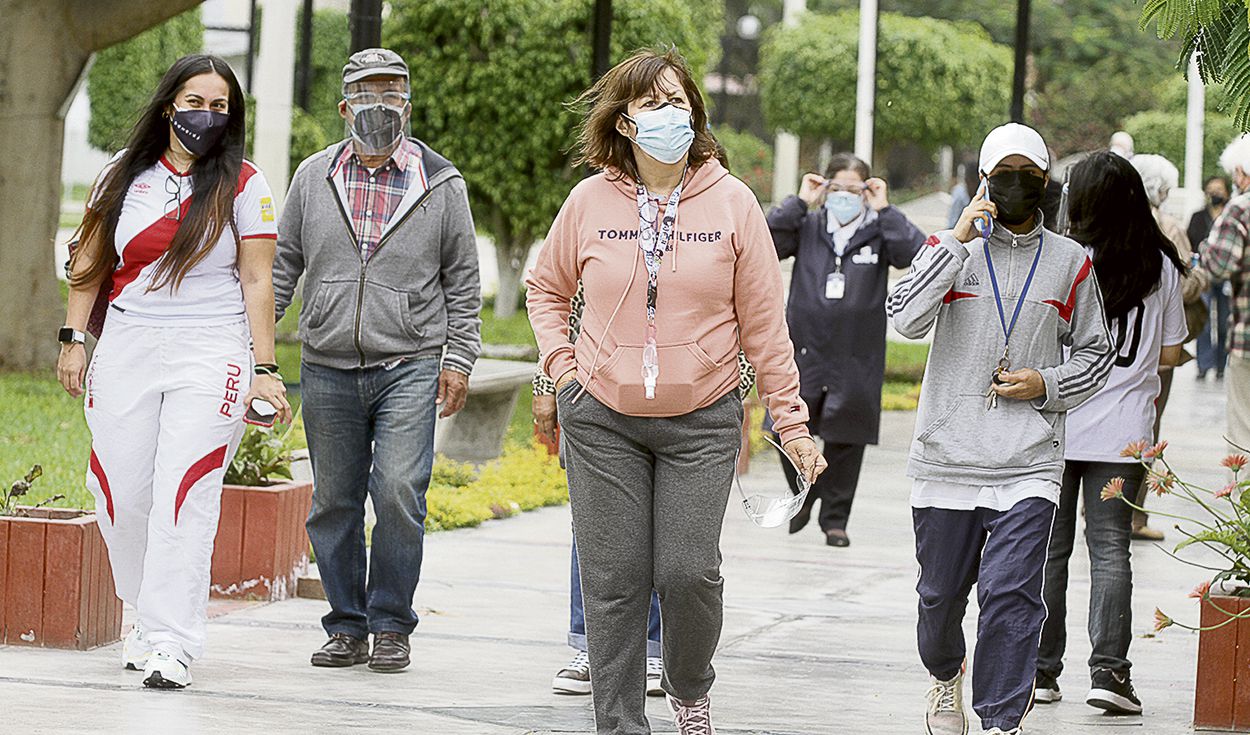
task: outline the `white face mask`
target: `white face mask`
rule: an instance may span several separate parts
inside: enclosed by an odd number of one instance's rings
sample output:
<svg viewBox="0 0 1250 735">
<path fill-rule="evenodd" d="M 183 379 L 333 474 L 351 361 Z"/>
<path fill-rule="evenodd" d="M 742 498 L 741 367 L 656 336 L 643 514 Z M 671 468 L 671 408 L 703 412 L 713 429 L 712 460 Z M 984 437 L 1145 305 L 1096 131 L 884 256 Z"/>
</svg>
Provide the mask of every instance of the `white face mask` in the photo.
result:
<svg viewBox="0 0 1250 735">
<path fill-rule="evenodd" d="M 672 164 L 680 162 L 686 155 L 695 137 L 691 122 L 691 112 L 667 103 L 658 109 L 639 113 L 633 117 L 625 115 L 626 119 L 634 122 L 637 128 L 636 135 L 632 140 L 648 155 L 661 163 Z"/>
</svg>

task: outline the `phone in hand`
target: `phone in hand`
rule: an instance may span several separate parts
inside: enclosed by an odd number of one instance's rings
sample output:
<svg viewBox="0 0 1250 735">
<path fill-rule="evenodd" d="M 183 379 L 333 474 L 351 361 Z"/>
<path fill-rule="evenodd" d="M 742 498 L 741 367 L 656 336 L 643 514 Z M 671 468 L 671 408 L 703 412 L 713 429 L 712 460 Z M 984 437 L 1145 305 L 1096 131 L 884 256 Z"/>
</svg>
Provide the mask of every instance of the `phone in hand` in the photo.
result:
<svg viewBox="0 0 1250 735">
<path fill-rule="evenodd" d="M 270 403 L 264 399 L 256 398 L 251 401 L 243 418 L 244 422 L 250 424 L 265 427 L 271 427 L 274 425 L 277 413 L 277 409 Z"/>
<path fill-rule="evenodd" d="M 973 220 L 978 229 L 980 236 L 985 239 L 989 238 L 992 231 L 992 218 L 987 212 L 981 212 Z M 988 178 L 983 177 L 976 193 L 974 200 L 982 198 L 989 200 Z"/>
</svg>

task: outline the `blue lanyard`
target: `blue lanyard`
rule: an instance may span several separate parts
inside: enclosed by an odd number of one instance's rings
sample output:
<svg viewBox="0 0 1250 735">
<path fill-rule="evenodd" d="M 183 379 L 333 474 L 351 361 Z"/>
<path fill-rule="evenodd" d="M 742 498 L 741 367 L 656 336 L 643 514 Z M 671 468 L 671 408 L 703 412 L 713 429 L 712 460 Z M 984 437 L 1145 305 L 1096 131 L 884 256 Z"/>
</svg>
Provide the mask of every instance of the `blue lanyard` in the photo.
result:
<svg viewBox="0 0 1250 735">
<path fill-rule="evenodd" d="M 1039 235 L 1039 243 L 1030 270 L 1019 295 L 1010 324 L 1006 320 L 998 282 L 987 239 L 983 243 L 985 256 L 992 285 L 997 308 L 1004 335 L 1005 345 L 1009 345 L 1010 337 L 1014 330 L 1015 326 L 1038 266 L 1043 246 L 1043 239 Z"/>
</svg>

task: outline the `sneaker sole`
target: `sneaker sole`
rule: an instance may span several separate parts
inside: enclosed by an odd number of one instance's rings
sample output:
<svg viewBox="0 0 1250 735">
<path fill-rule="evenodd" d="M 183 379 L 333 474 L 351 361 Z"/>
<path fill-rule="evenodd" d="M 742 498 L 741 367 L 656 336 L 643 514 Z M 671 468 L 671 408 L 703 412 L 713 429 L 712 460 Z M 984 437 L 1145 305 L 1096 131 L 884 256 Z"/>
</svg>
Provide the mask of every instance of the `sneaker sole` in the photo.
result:
<svg viewBox="0 0 1250 735">
<path fill-rule="evenodd" d="M 966 714 L 962 726 L 961 735 L 968 735 L 969 731 L 969 725 Z M 930 724 L 926 721 L 926 731 L 927 735 L 947 735 L 944 733 L 935 733 Z"/>
<path fill-rule="evenodd" d="M 190 683 L 180 683 L 166 679 L 158 672 L 154 672 L 146 678 L 143 683 L 145 687 L 157 689 L 179 689 L 184 688 Z"/>
<path fill-rule="evenodd" d="M 1093 707 L 1120 714 L 1142 714 L 1142 706 L 1112 691 L 1103 689 L 1091 689 L 1086 698 L 1086 703 Z"/>
<path fill-rule="evenodd" d="M 552 681 L 552 691 L 558 694 L 573 695 L 588 695 L 592 693 L 592 687 L 591 682 L 558 677 Z"/>
<path fill-rule="evenodd" d="M 1056 703 L 1062 700 L 1062 693 L 1054 690 L 1040 689 L 1036 689 L 1034 693 L 1034 702 L 1038 704 L 1051 704 Z"/>
<path fill-rule="evenodd" d="M 666 693 L 662 686 L 662 680 L 658 678 L 654 679 L 648 679 L 647 684 L 647 688 L 646 695 L 652 697 L 657 697 L 664 696 Z"/>
</svg>

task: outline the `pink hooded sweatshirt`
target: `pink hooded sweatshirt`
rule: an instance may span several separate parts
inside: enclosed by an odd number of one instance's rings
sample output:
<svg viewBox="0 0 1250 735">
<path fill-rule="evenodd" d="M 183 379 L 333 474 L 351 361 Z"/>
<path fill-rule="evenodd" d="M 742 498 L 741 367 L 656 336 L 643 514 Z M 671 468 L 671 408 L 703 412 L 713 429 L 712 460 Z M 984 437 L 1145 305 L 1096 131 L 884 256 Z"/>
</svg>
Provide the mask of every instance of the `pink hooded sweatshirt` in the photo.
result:
<svg viewBox="0 0 1250 735">
<path fill-rule="evenodd" d="M 555 379 L 576 368 L 578 382 L 597 399 L 622 415 L 662 417 L 682 415 L 712 404 L 738 386 L 737 356 L 740 346 L 756 369 L 759 390 L 783 442 L 808 435 L 808 411 L 799 394 L 799 377 L 785 319 L 780 269 L 765 217 L 751 190 L 713 159 L 688 172 L 680 200 L 671 250 L 664 254 L 659 275 L 656 317 L 659 375 L 654 399 L 646 399 L 641 366 L 646 332 L 647 274 L 638 238 L 639 219 L 635 186 L 610 171 L 585 179 L 574 188 L 555 219 L 527 281 L 527 310 L 541 353 L 543 370 Z M 586 302 L 576 345 L 569 343 L 568 318 L 579 278 L 583 282 Z"/>
</svg>

